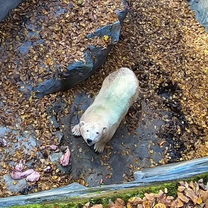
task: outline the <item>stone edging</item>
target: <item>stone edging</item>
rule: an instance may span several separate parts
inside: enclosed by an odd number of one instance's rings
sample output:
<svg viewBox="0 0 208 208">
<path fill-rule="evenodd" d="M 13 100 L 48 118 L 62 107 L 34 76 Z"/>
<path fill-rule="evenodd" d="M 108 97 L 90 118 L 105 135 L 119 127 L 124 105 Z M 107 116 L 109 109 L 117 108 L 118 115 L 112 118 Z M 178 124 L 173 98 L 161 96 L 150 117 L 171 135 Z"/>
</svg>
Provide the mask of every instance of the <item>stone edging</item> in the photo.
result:
<svg viewBox="0 0 208 208">
<path fill-rule="evenodd" d="M 202 26 L 204 26 L 207 32 L 208 32 L 208 1 L 206 0 L 191 0 L 189 1 L 190 7 L 195 13 L 195 16 L 196 18 Z"/>
</svg>

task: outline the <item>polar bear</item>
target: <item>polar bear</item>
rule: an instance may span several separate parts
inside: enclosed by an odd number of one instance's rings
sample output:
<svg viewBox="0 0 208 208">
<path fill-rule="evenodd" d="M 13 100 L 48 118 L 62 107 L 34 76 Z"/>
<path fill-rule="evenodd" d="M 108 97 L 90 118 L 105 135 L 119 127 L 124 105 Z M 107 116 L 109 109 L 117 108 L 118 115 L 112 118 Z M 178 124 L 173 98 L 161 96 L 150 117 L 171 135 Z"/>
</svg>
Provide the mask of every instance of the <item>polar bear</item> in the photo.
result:
<svg viewBox="0 0 208 208">
<path fill-rule="evenodd" d="M 94 150 L 100 153 L 104 150 L 106 143 L 110 141 L 117 129 L 123 119 L 127 113 L 131 105 L 136 101 L 138 97 L 139 87 L 139 82 L 136 76 L 133 71 L 128 68 L 121 68 L 116 71 L 110 74 L 105 79 L 103 83 L 99 93 L 96 97 L 93 103 L 87 109 L 82 116 L 79 123 L 72 128 L 72 134 L 75 136 L 82 136 L 86 143 L 90 146 L 94 144 Z"/>
</svg>

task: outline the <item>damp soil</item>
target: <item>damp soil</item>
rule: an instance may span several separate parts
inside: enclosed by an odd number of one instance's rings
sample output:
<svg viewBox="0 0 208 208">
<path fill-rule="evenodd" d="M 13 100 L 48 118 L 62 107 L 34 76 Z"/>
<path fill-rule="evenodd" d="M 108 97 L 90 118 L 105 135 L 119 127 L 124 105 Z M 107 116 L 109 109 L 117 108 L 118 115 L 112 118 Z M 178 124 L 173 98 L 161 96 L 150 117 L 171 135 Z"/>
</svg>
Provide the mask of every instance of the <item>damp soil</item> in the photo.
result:
<svg viewBox="0 0 208 208">
<path fill-rule="evenodd" d="M 133 105 L 117 130 L 111 141 L 107 145 L 103 153 L 99 154 L 94 152 L 93 146 L 89 147 L 81 137 L 74 137 L 71 132 L 71 128 L 78 123 L 81 116 L 88 106 L 93 102 L 94 96 L 88 94 L 84 92 L 80 92 L 76 94 L 74 101 L 72 105 L 68 116 L 62 118 L 61 121 L 65 128 L 64 133 L 64 137 L 62 140 L 62 144 L 69 145 L 72 154 L 71 159 L 72 170 L 71 175 L 73 179 L 77 180 L 80 178 L 84 179 L 87 186 L 98 186 L 102 184 L 116 184 L 134 180 L 133 176 L 133 172 L 137 170 L 167 163 L 168 162 L 176 162 L 181 160 L 185 147 L 181 137 L 184 131 L 186 124 L 185 118 L 181 110 L 180 103 L 176 101 L 168 101 L 167 99 L 180 91 L 177 87 L 169 82 L 163 88 L 163 85 L 159 86 L 159 89 L 150 96 L 145 92 L 140 93 L 140 97 L 137 102 Z M 167 100 L 164 102 L 164 98 Z"/>
</svg>

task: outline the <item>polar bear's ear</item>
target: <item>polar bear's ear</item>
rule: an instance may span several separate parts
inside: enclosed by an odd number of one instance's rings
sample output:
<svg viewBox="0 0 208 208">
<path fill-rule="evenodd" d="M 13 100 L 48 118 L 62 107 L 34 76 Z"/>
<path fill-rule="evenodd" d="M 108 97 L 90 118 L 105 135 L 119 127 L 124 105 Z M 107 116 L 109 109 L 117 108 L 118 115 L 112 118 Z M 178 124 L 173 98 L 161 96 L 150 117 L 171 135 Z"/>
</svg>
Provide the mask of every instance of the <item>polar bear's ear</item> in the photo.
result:
<svg viewBox="0 0 208 208">
<path fill-rule="evenodd" d="M 82 126 L 86 123 L 84 121 L 80 121 L 80 126 Z"/>
<path fill-rule="evenodd" d="M 107 131 L 107 127 L 103 127 L 103 133 L 105 134 Z"/>
</svg>

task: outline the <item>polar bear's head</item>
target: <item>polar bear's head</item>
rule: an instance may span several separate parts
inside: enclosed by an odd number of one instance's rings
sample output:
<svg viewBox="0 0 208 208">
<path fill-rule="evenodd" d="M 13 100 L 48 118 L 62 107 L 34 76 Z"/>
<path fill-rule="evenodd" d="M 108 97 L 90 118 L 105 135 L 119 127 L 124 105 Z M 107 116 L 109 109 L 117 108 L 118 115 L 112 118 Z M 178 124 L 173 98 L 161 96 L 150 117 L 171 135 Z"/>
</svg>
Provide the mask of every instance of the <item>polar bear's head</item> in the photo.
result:
<svg viewBox="0 0 208 208">
<path fill-rule="evenodd" d="M 80 128 L 81 134 L 86 143 L 90 146 L 94 144 L 100 140 L 106 133 L 107 131 L 107 127 L 103 126 L 100 124 L 96 122 L 92 123 L 93 122 L 87 122 L 81 121 L 80 124 Z"/>
</svg>

